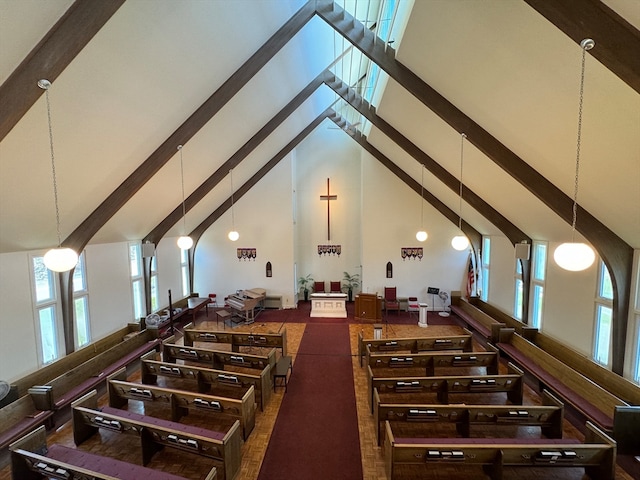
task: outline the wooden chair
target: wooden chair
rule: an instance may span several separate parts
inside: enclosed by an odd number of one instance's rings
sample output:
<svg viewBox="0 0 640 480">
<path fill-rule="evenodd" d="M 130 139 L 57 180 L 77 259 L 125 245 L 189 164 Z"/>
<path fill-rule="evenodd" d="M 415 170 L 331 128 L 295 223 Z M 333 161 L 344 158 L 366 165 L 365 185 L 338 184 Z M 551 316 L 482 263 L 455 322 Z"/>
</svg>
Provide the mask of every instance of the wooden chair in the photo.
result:
<svg viewBox="0 0 640 480">
<path fill-rule="evenodd" d="M 314 284 L 314 293 L 325 293 L 325 282 L 323 281 L 315 281 Z"/>
<path fill-rule="evenodd" d="M 399 302 L 397 298 L 396 291 L 396 287 L 384 287 L 384 306 L 385 312 L 396 310 L 394 311 L 399 312 Z"/>
<path fill-rule="evenodd" d="M 330 281 L 330 293 L 342 293 L 341 282 L 339 281 Z"/>
</svg>

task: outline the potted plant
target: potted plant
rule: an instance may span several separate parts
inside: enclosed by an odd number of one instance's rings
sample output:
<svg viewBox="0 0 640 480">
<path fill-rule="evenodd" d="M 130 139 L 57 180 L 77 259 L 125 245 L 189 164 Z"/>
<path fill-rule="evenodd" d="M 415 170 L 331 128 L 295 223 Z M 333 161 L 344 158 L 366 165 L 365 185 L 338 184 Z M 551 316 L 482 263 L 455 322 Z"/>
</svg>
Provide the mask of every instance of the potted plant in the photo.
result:
<svg viewBox="0 0 640 480">
<path fill-rule="evenodd" d="M 308 300 L 309 288 L 314 282 L 314 280 L 311 276 L 311 274 L 309 274 L 304 277 L 299 277 L 298 281 L 300 288 L 302 288 L 304 292 L 304 300 L 306 301 Z"/>
<path fill-rule="evenodd" d="M 359 274 L 352 275 L 345 271 L 343 278 L 343 289 L 346 289 L 348 294 L 348 301 L 351 303 L 353 294 L 353 289 L 358 287 L 360 285 Z"/>
</svg>

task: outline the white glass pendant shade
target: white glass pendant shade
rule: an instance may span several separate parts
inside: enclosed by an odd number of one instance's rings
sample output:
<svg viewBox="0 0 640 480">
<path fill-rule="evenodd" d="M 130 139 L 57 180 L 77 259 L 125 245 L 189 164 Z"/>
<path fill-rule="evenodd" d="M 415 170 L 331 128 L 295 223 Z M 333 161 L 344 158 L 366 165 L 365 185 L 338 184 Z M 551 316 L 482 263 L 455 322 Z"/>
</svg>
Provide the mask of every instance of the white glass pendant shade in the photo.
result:
<svg viewBox="0 0 640 480">
<path fill-rule="evenodd" d="M 193 241 L 191 237 L 187 236 L 182 236 L 178 238 L 177 243 L 180 249 L 185 250 L 186 250 L 190 249 L 193 245 Z"/>
<path fill-rule="evenodd" d="M 421 242 L 423 242 L 427 240 L 428 236 L 427 232 L 423 230 L 421 230 L 416 233 L 416 239 Z"/>
<path fill-rule="evenodd" d="M 56 272 L 65 272 L 70 270 L 76 266 L 79 258 L 77 253 L 73 249 L 60 247 L 58 248 L 54 248 L 48 251 L 44 256 L 43 260 L 46 267 L 50 270 Z"/>
<path fill-rule="evenodd" d="M 468 238 L 464 235 L 455 235 L 451 241 L 451 244 L 454 249 L 458 251 L 462 251 L 468 248 L 469 246 L 469 242 Z"/>
<path fill-rule="evenodd" d="M 229 232 L 228 235 L 229 240 L 233 241 L 237 241 L 239 238 L 239 234 L 237 231 L 233 230 Z"/>
<path fill-rule="evenodd" d="M 557 247 L 554 252 L 554 261 L 562 268 L 569 271 L 581 271 L 590 267 L 595 262 L 595 253 L 589 245 L 583 243 L 567 242 L 569 243 L 564 243 Z"/>
</svg>

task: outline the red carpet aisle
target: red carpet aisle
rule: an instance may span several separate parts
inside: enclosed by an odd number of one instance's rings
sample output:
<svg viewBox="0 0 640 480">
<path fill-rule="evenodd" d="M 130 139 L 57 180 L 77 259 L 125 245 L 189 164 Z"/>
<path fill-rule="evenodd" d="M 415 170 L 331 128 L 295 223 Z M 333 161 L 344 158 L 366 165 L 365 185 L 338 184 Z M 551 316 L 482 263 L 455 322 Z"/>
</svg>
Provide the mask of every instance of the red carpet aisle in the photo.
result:
<svg viewBox="0 0 640 480">
<path fill-rule="evenodd" d="M 358 429 L 348 324 L 307 324 L 297 355 L 292 376 L 278 415 L 272 436 L 267 449 L 258 480 L 355 480 L 362 479 L 362 472 Z"/>
</svg>

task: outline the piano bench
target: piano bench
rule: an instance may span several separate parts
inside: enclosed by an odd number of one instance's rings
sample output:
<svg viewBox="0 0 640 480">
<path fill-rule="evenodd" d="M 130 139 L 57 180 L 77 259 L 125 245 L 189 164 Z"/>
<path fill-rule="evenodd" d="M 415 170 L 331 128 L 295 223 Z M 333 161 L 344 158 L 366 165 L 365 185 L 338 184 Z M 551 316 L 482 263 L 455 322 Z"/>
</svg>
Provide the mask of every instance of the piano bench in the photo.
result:
<svg viewBox="0 0 640 480">
<path fill-rule="evenodd" d="M 229 311 L 222 309 L 223 310 L 218 310 L 214 313 L 216 313 L 216 326 L 221 319 L 224 327 L 227 318 L 231 317 L 231 313 Z"/>
</svg>

